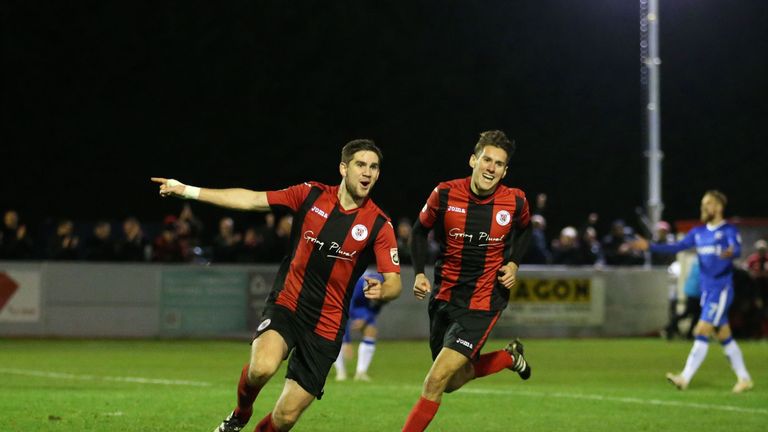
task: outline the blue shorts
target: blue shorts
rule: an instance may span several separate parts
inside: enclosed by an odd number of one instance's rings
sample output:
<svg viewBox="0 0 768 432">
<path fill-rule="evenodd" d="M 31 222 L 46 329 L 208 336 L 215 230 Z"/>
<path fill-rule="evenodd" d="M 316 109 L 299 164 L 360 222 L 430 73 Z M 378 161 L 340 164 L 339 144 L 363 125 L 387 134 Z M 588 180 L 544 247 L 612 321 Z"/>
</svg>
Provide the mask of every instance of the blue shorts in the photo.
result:
<svg viewBox="0 0 768 432">
<path fill-rule="evenodd" d="M 350 325 L 352 321 L 360 320 L 364 320 L 366 325 L 375 325 L 377 314 L 378 316 L 378 311 L 372 311 L 371 309 L 363 307 L 356 308 L 350 308 L 349 320 L 347 322 L 345 333 L 343 337 L 343 342 L 347 343 L 351 342 Z"/>
<path fill-rule="evenodd" d="M 728 312 L 733 301 L 734 291 L 732 286 L 728 285 L 719 291 L 706 291 L 702 293 L 701 301 L 702 311 L 700 316 L 700 320 L 711 324 L 716 327 L 728 324 Z"/>
</svg>

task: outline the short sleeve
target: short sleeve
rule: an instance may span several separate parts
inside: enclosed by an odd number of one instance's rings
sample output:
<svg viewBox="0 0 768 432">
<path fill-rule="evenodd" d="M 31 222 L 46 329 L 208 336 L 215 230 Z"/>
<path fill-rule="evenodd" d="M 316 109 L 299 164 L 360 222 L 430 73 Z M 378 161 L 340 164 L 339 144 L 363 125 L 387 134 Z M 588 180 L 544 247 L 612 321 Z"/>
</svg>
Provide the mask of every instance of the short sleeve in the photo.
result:
<svg viewBox="0 0 768 432">
<path fill-rule="evenodd" d="M 392 224 L 388 220 L 379 231 L 374 243 L 374 252 L 376 257 L 377 269 L 379 273 L 400 273 L 400 264 L 396 239 Z"/>
<path fill-rule="evenodd" d="M 529 206 L 528 201 L 523 194 L 522 201 L 523 203 L 521 207 L 518 219 L 518 228 L 523 228 L 527 227 L 530 222 L 531 215 L 530 214 L 530 210 Z"/>
<path fill-rule="evenodd" d="M 277 191 L 267 191 L 267 200 L 270 207 L 282 206 L 287 207 L 293 211 L 297 211 L 310 192 L 312 185 L 306 182 L 301 184 L 296 185 Z"/>
<path fill-rule="evenodd" d="M 419 220 L 422 226 L 428 228 L 432 228 L 437 218 L 438 211 L 439 207 L 439 189 L 436 187 L 432 192 L 429 197 L 426 203 L 422 209 L 419 215 Z"/>
</svg>

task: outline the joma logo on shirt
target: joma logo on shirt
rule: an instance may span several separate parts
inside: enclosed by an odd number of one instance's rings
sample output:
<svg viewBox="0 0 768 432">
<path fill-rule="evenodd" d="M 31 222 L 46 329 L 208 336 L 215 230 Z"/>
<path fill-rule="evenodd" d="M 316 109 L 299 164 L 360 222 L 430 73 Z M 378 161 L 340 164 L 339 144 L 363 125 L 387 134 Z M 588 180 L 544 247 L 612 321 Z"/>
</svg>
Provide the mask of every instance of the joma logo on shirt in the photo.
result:
<svg viewBox="0 0 768 432">
<path fill-rule="evenodd" d="M 473 349 L 473 344 L 467 341 L 460 338 L 457 338 L 456 343 L 460 344 L 471 349 Z"/>
<path fill-rule="evenodd" d="M 328 214 L 322 210 L 315 206 L 314 205 L 311 209 L 311 211 L 317 214 L 326 219 L 328 218 Z"/>
<path fill-rule="evenodd" d="M 447 211 L 451 212 L 455 212 L 463 214 L 466 214 L 466 209 L 458 207 L 452 206 L 448 206 L 447 209 Z"/>
</svg>

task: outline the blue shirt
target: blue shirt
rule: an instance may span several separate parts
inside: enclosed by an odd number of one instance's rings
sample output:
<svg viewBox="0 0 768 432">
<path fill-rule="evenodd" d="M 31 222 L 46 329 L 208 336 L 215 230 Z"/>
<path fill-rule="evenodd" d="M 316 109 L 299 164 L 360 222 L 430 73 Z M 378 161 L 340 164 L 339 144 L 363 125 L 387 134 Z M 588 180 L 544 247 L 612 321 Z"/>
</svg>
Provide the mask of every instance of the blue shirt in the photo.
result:
<svg viewBox="0 0 768 432">
<path fill-rule="evenodd" d="M 684 284 L 684 292 L 687 297 L 692 297 L 696 298 L 701 297 L 700 280 L 700 269 L 698 260 L 692 263 L 690 270 Z"/>
<path fill-rule="evenodd" d="M 725 222 L 715 226 L 699 226 L 692 229 L 681 241 L 671 244 L 651 244 L 650 251 L 656 253 L 675 253 L 695 247 L 697 252 L 700 270 L 700 286 L 703 293 L 715 293 L 732 284 L 733 268 L 733 259 L 739 257 L 741 253 L 741 239 L 736 227 Z M 730 247 L 733 247 L 733 255 L 727 259 L 719 256 Z"/>
</svg>

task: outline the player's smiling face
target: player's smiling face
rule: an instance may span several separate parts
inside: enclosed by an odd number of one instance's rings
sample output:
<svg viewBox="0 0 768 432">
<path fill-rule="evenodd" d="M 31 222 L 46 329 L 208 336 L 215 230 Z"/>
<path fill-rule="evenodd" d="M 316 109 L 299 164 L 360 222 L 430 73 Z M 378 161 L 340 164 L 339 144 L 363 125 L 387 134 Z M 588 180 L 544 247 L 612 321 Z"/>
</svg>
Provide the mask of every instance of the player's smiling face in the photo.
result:
<svg viewBox="0 0 768 432">
<path fill-rule="evenodd" d="M 340 170 L 345 188 L 351 197 L 356 201 L 362 200 L 367 197 L 379 177 L 380 171 L 380 162 L 377 154 L 371 151 L 363 150 L 355 153 L 347 165 L 342 162 L 340 166 Z"/>
<path fill-rule="evenodd" d="M 489 195 L 494 192 L 500 181 L 506 175 L 508 156 L 506 151 L 498 147 L 491 145 L 486 145 L 479 155 L 473 154 L 471 155 L 469 163 L 472 168 L 471 188 L 474 193 L 481 196 Z"/>
</svg>

